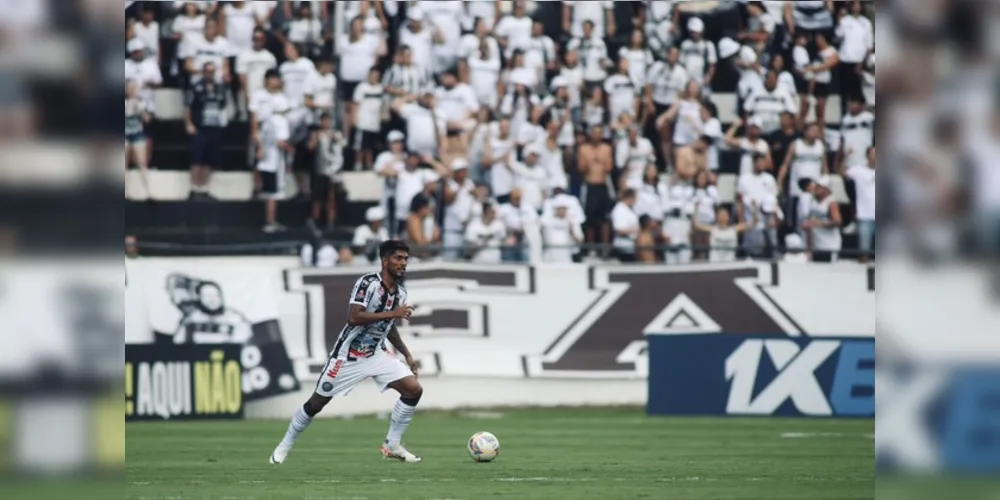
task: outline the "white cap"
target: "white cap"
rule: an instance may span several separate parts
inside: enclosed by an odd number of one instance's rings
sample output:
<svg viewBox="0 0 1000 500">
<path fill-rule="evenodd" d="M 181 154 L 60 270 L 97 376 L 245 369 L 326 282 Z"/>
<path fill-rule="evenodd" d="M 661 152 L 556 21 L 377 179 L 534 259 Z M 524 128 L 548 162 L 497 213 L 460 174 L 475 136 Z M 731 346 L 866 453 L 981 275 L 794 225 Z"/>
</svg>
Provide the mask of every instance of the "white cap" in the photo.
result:
<svg viewBox="0 0 1000 500">
<path fill-rule="evenodd" d="M 763 120 L 761 117 L 757 116 L 752 116 L 748 121 L 748 125 L 751 126 L 759 128 L 763 128 Z"/>
<path fill-rule="evenodd" d="M 554 77 L 551 82 L 550 85 L 551 90 L 555 91 L 557 89 L 561 87 L 566 87 L 568 83 L 565 77 L 560 75 Z"/>
<path fill-rule="evenodd" d="M 142 51 L 146 50 L 146 45 L 142 39 L 138 38 L 133 38 L 127 42 L 127 52 Z"/>
<path fill-rule="evenodd" d="M 742 62 L 746 64 L 755 64 L 758 60 L 758 56 L 756 52 L 752 47 L 744 45 L 739 50 L 739 56 Z"/>
<path fill-rule="evenodd" d="M 821 186 L 825 188 L 830 188 L 831 183 L 831 179 L 828 175 L 824 175 L 816 179 L 815 182 L 818 186 Z"/>
<path fill-rule="evenodd" d="M 523 152 L 525 156 L 533 154 L 537 156 L 542 154 L 542 149 L 540 145 L 536 143 L 532 143 L 524 147 Z"/>
<path fill-rule="evenodd" d="M 424 17 L 424 14 L 422 10 L 419 6 L 409 6 L 407 13 L 407 19 L 417 21 L 422 21 Z"/>
<path fill-rule="evenodd" d="M 801 236 L 795 233 L 791 233 L 785 236 L 785 245 L 786 249 L 791 250 L 800 250 L 804 249 L 804 244 Z"/>
<path fill-rule="evenodd" d="M 370 207 L 366 212 L 366 219 L 368 222 L 372 222 L 384 220 L 386 216 L 386 212 L 382 207 L 378 206 Z"/>
<path fill-rule="evenodd" d="M 397 130 L 391 130 L 387 135 L 387 141 L 390 142 L 402 141 L 405 137 L 401 131 Z"/>
<path fill-rule="evenodd" d="M 469 167 L 469 162 L 462 158 L 455 158 L 451 163 L 451 168 L 453 172 L 455 171 L 464 170 Z"/>
<path fill-rule="evenodd" d="M 722 60 L 728 58 L 740 51 L 740 44 L 729 37 L 721 39 L 718 43 L 718 48 L 719 56 Z"/>
<path fill-rule="evenodd" d="M 559 208 L 567 209 L 571 206 L 569 200 L 564 197 L 558 197 L 553 200 L 552 205 L 554 209 L 561 209 Z"/>
<path fill-rule="evenodd" d="M 688 31 L 693 32 L 698 32 L 700 33 L 704 31 L 704 23 L 699 17 L 693 17 L 688 20 L 687 27 Z"/>
</svg>

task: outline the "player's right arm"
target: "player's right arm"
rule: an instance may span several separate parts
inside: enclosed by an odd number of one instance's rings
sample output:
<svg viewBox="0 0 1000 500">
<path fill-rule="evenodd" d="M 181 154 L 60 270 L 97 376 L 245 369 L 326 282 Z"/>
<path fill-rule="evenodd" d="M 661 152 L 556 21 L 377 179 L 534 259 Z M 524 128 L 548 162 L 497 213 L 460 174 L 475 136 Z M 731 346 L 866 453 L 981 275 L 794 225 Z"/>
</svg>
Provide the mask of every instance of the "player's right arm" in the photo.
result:
<svg viewBox="0 0 1000 500">
<path fill-rule="evenodd" d="M 394 310 L 381 312 L 370 312 L 366 311 L 366 306 L 353 303 L 349 305 L 348 324 L 352 326 L 358 326 L 371 324 L 386 320 L 399 318 L 408 319 L 413 309 L 412 305 L 407 304 Z"/>
</svg>

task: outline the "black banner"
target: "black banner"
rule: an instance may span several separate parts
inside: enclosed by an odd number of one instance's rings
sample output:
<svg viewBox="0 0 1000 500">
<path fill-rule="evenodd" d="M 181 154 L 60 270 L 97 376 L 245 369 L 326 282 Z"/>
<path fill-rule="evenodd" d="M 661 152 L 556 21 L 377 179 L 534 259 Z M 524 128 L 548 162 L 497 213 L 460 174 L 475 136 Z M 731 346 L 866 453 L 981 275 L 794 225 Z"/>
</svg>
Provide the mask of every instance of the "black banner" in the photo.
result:
<svg viewBox="0 0 1000 500">
<path fill-rule="evenodd" d="M 233 344 L 191 344 L 179 345 L 157 344 L 126 345 L 125 362 L 125 409 L 126 421 L 145 420 L 239 419 L 243 417 L 244 408 L 242 351 L 244 346 Z"/>
</svg>

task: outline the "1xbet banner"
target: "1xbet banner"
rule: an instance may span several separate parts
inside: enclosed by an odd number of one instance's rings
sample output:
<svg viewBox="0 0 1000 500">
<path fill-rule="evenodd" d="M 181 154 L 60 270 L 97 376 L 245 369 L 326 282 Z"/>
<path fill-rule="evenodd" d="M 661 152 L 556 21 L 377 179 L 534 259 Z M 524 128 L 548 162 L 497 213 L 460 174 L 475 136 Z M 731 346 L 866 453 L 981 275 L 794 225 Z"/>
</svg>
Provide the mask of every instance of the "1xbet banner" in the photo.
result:
<svg viewBox="0 0 1000 500">
<path fill-rule="evenodd" d="M 649 414 L 695 415 L 756 415 L 873 417 L 875 413 L 875 341 L 869 338 L 820 338 L 777 336 L 748 337 L 743 335 L 705 334 L 699 335 L 649 335 L 649 389 L 648 410 Z"/>
</svg>

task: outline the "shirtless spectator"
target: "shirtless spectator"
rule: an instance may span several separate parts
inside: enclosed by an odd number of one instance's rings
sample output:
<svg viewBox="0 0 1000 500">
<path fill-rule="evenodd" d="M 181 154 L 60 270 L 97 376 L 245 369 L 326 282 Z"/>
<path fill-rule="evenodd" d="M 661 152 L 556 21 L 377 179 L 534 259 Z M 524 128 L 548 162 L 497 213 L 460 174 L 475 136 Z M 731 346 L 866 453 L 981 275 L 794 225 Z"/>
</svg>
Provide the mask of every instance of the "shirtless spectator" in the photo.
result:
<svg viewBox="0 0 1000 500">
<path fill-rule="evenodd" d="M 588 141 L 580 145 L 577 163 L 578 168 L 584 182 L 582 196 L 586 218 L 585 229 L 586 242 L 591 243 L 608 243 L 610 239 L 610 227 L 608 223 L 608 216 L 612 203 L 612 197 L 610 189 L 610 178 L 613 168 L 612 151 L 610 146 L 604 140 L 604 130 L 602 126 L 593 126 L 589 131 Z"/>
</svg>

